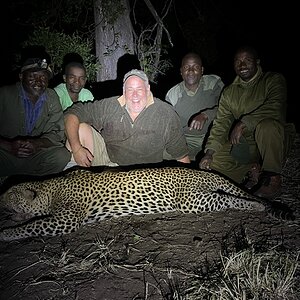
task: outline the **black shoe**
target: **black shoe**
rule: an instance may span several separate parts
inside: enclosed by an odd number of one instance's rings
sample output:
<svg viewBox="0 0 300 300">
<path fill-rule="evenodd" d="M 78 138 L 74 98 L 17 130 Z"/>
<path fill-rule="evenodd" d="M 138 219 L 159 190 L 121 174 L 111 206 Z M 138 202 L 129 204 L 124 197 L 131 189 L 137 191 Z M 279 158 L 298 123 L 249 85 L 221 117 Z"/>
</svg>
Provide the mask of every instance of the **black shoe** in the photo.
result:
<svg viewBox="0 0 300 300">
<path fill-rule="evenodd" d="M 280 195 L 282 191 L 282 179 L 280 174 L 269 172 L 263 172 L 259 180 L 260 184 L 260 186 L 254 193 L 254 195 L 260 197 L 268 199 L 273 199 Z"/>
<path fill-rule="evenodd" d="M 247 173 L 245 179 L 244 179 L 242 184 L 244 188 L 248 189 L 246 190 L 251 190 L 258 184 L 261 173 L 261 166 L 257 163 L 256 163 L 252 165 L 250 170 Z"/>
</svg>

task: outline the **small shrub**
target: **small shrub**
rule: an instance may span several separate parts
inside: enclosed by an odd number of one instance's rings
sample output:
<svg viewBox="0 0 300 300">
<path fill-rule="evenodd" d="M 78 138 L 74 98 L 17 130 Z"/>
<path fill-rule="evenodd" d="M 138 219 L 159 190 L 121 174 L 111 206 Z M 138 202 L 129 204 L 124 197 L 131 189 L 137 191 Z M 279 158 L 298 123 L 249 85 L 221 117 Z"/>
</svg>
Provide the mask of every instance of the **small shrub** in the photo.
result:
<svg viewBox="0 0 300 300">
<path fill-rule="evenodd" d="M 29 39 L 24 42 L 22 46 L 25 47 L 33 46 L 37 45 L 44 46 L 51 59 L 52 68 L 55 75 L 61 72 L 62 70 L 63 59 L 66 54 L 71 53 L 78 53 L 83 59 L 85 67 L 86 67 L 88 80 L 92 82 L 96 80 L 96 75 L 100 67 L 100 65 L 96 57 L 93 53 L 93 40 L 88 38 L 84 38 L 76 34 L 69 35 L 59 32 L 50 31 L 50 28 L 44 28 L 40 27 L 33 32 Z"/>
</svg>

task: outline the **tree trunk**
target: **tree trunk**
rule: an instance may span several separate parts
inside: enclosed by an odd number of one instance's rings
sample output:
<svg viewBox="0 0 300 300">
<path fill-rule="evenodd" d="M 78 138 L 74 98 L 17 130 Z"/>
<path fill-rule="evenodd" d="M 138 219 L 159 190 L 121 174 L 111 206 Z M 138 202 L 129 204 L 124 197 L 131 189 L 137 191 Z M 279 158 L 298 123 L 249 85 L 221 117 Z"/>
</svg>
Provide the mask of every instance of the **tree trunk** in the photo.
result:
<svg viewBox="0 0 300 300">
<path fill-rule="evenodd" d="M 117 77 L 117 63 L 119 58 L 126 54 L 134 54 L 134 45 L 132 25 L 129 13 L 130 12 L 129 5 L 126 0 L 94 0 L 95 34 L 96 57 L 97 56 L 101 65 L 101 66 L 97 74 L 97 81 L 115 80 Z"/>
</svg>

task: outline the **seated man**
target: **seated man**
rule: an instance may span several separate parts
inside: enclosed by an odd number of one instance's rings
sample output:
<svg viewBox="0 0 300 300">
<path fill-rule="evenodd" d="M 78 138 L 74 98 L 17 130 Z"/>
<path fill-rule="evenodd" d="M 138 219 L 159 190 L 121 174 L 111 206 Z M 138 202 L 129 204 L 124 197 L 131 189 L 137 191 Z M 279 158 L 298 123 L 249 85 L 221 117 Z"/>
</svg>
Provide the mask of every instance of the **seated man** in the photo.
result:
<svg viewBox="0 0 300 300">
<path fill-rule="evenodd" d="M 82 101 L 82 102 L 95 99 L 93 95 L 88 89 L 84 88 L 87 80 L 86 69 L 81 63 L 77 62 L 71 62 L 66 65 L 64 72 L 63 78 L 65 82 L 58 85 L 53 89 L 57 92 L 59 97 L 62 108 L 64 110 L 70 106 L 74 103 L 78 101 Z"/>
<path fill-rule="evenodd" d="M 178 116 L 170 105 L 154 97 L 151 92 L 149 82 L 145 72 L 138 70 L 133 70 L 124 75 L 123 86 L 123 95 L 84 103 L 78 102 L 65 111 L 65 128 L 68 141 L 67 146 L 72 152 L 72 162 L 85 167 L 101 165 L 116 166 L 157 163 L 163 161 L 164 150 L 168 153 L 172 159 L 189 164 L 188 149 Z"/>
<path fill-rule="evenodd" d="M 48 88 L 48 82 L 52 75 L 51 69 L 49 67 L 47 58 L 28 58 L 23 64 L 19 75 L 20 81 L 13 85 L 0 88 L 0 176 L 21 175 L 46 175 L 62 171 L 70 159 L 71 155 L 65 147 L 63 113 L 58 97 L 54 90 Z"/>
<path fill-rule="evenodd" d="M 219 98 L 224 85 L 220 77 L 216 75 L 203 75 L 204 69 L 200 56 L 195 53 L 188 53 L 183 57 L 180 70 L 183 81 L 174 86 L 167 92 L 166 101 L 172 104 L 178 114 L 179 114 L 189 149 L 189 156 L 191 160 L 196 160 L 196 156 L 203 150 L 203 145 L 204 141 L 207 137 L 211 124 L 216 115 Z"/>
<path fill-rule="evenodd" d="M 285 159 L 290 148 L 295 132 L 295 126 L 286 123 L 286 99 L 287 95 L 285 78 L 280 74 L 272 72 L 263 72 L 260 63 L 257 53 L 252 47 L 243 47 L 238 49 L 234 57 L 234 69 L 237 76 L 232 84 L 225 88 L 221 96 L 217 116 L 214 122 L 207 142 L 205 146 L 205 155 L 200 162 L 199 167 L 205 169 L 214 169 L 226 175 L 238 183 L 242 183 L 249 170 L 251 175 L 246 185 L 257 196 L 271 199 L 280 194 L 282 181 L 281 174 Z"/>
</svg>

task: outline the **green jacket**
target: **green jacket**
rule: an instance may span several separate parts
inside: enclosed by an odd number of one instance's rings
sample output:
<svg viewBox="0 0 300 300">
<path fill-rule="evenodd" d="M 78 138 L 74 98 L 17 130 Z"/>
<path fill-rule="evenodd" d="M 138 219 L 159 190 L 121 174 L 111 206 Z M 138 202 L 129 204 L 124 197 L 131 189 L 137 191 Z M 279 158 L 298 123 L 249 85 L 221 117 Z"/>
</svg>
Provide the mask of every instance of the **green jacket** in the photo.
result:
<svg viewBox="0 0 300 300">
<path fill-rule="evenodd" d="M 0 136 L 8 138 L 12 138 L 20 136 L 27 136 L 25 118 L 25 110 L 20 94 L 21 85 L 19 82 L 15 85 L 5 86 L 0 88 Z M 46 91 L 47 98 L 44 104 L 40 115 L 33 129 L 31 136 L 34 137 L 46 138 L 51 141 L 54 145 L 63 146 L 65 136 L 64 133 L 64 128 L 63 113 L 59 99 L 54 90 L 48 88 Z"/>
<path fill-rule="evenodd" d="M 225 88 L 221 96 L 216 119 L 214 120 L 210 135 L 206 144 L 205 149 L 211 149 L 216 152 L 222 148 L 222 145 L 228 141 L 230 131 L 235 120 L 241 120 L 247 127 L 243 134 L 247 141 L 254 142 L 254 132 L 257 125 L 260 121 L 266 118 L 272 118 L 284 124 L 286 119 L 286 101 L 287 97 L 286 82 L 283 76 L 279 73 L 269 72 L 263 73 L 260 67 L 254 78 L 248 82 L 244 82 L 237 76 L 232 84 Z"/>
</svg>

